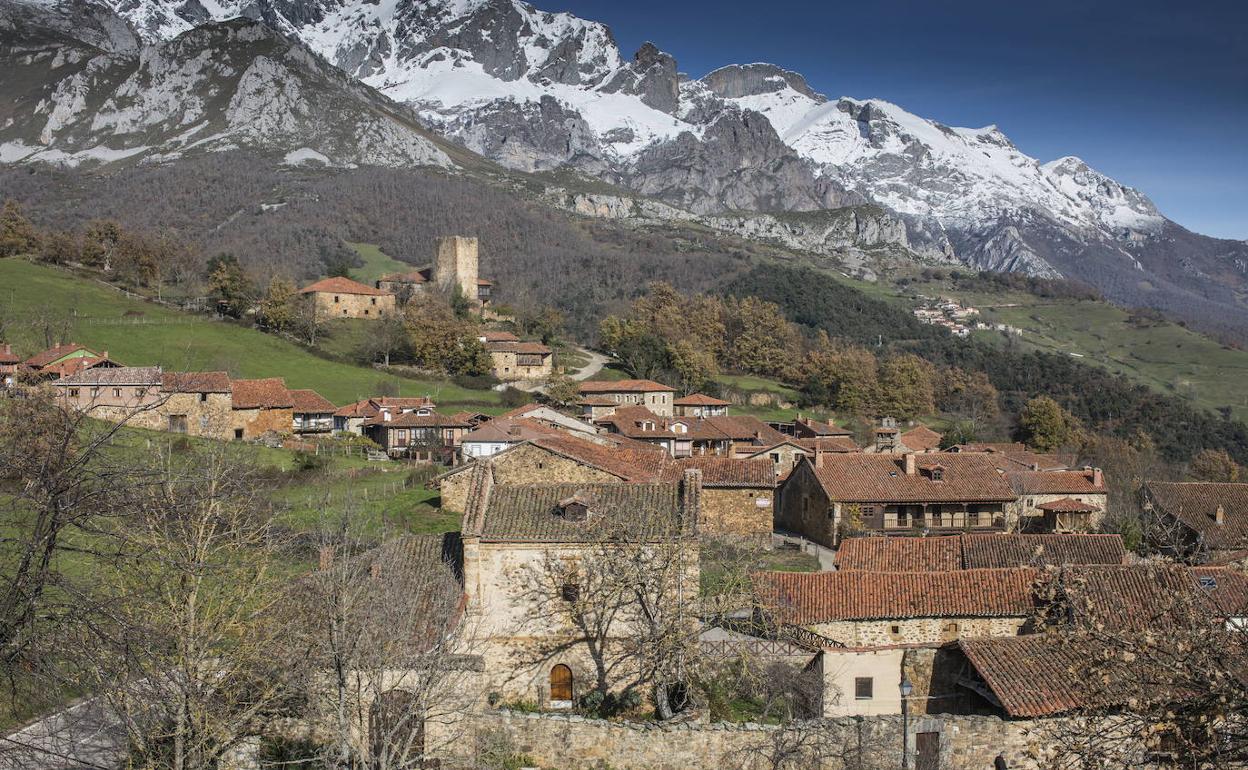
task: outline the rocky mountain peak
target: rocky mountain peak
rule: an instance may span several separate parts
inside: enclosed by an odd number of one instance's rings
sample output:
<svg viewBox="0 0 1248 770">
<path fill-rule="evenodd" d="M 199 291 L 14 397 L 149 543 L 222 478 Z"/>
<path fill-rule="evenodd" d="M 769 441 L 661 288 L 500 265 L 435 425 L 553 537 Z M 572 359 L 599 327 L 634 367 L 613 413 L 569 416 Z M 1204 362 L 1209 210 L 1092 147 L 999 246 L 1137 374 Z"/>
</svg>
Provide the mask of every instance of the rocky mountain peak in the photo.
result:
<svg viewBox="0 0 1248 770">
<path fill-rule="evenodd" d="M 722 98 L 733 99 L 777 92 L 787 87 L 818 103 L 826 102 L 826 97 L 811 89 L 802 75 L 770 64 L 762 63 L 740 65 L 730 65 L 714 70 L 699 80 L 712 92 Z"/>
</svg>

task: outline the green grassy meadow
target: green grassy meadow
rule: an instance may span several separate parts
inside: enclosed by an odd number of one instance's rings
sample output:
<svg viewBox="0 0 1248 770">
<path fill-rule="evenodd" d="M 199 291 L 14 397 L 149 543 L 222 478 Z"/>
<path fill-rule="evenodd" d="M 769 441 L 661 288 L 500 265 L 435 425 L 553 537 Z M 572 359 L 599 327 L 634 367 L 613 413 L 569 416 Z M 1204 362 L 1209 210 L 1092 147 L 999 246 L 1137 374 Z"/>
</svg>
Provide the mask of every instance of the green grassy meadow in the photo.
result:
<svg viewBox="0 0 1248 770">
<path fill-rule="evenodd" d="M 347 242 L 347 245 L 355 250 L 364 263 L 361 267 L 353 268 L 350 272 L 353 279 L 371 286 L 374 282 L 384 275 L 397 272 L 407 272 L 413 270 L 416 266 L 396 259 L 382 252 L 380 247 L 372 244 Z"/>
<path fill-rule="evenodd" d="M 464 389 L 447 380 L 402 378 L 366 367 L 321 357 L 289 340 L 205 315 L 189 314 L 124 295 L 120 291 L 70 273 L 17 258 L 0 259 L 0 316 L 9 322 L 5 335 L 19 354 L 31 355 L 45 347 L 41 319 L 69 320 L 69 340 L 109 353 L 110 357 L 127 365 L 160 365 L 170 370 L 225 370 L 240 378 L 283 377 L 290 388 L 313 388 L 338 405 L 374 395 L 385 388 L 406 396 L 429 396 L 442 405 L 481 408 L 498 406 L 499 396 L 495 391 Z"/>
</svg>

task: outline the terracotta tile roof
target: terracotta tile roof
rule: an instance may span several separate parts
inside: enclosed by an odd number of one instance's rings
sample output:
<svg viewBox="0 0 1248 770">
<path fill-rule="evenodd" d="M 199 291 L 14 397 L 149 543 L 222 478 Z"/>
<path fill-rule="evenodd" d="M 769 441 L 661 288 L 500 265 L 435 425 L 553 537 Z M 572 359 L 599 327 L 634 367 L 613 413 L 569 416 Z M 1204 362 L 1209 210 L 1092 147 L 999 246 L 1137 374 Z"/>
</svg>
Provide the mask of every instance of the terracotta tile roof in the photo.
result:
<svg viewBox="0 0 1248 770">
<path fill-rule="evenodd" d="M 1023 718 L 1051 716 L 1085 708 L 1121 705 L 1108 695 L 1117 691 L 1125 698 L 1136 692 L 1134 687 L 1091 686 L 1087 677 L 1088 663 L 1105 647 L 1088 638 L 1061 634 L 1031 634 L 1014 637 L 963 639 L 958 643 L 966 657 L 1010 717 Z"/>
<path fill-rule="evenodd" d="M 694 532 L 696 513 L 686 516 L 682 509 L 680 484 L 630 484 L 610 483 L 605 484 L 554 484 L 507 486 L 487 485 L 479 499 L 473 503 L 477 508 L 466 522 L 466 534 L 479 536 L 483 542 L 585 542 L 601 537 L 601 529 L 593 525 L 596 520 L 607 519 L 615 526 L 638 532 L 643 538 L 655 533 Z M 590 516 L 584 521 L 570 520 L 561 515 L 560 502 L 575 497 L 589 501 Z"/>
<path fill-rule="evenodd" d="M 723 415 L 703 418 L 704 424 L 732 439 L 739 442 L 752 442 L 762 445 L 774 445 L 789 440 L 786 436 L 758 418 L 747 415 Z"/>
<path fill-rule="evenodd" d="M 96 367 L 63 377 L 57 381 L 57 385 L 114 386 L 128 385 L 153 387 L 161 385 L 162 375 L 160 367 Z"/>
<path fill-rule="evenodd" d="M 165 372 L 162 377 L 162 391 L 170 393 L 231 393 L 231 381 L 228 373 L 223 371 L 212 371 L 210 372 Z"/>
<path fill-rule="evenodd" d="M 81 356 L 68 359 L 45 366 L 38 371 L 45 375 L 53 375 L 58 378 L 63 378 L 81 372 L 98 368 L 121 368 L 121 364 L 104 357 L 92 356 Z"/>
<path fill-rule="evenodd" d="M 535 342 L 507 341 L 486 341 L 485 346 L 490 352 L 513 352 L 519 354 L 535 354 L 548 355 L 553 353 L 552 349 L 545 345 Z"/>
<path fill-rule="evenodd" d="M 807 432 L 812 432 L 817 437 L 846 436 L 851 435 L 850 431 L 836 426 L 829 422 L 815 420 L 811 418 L 803 417 L 799 415 L 794 419 L 794 426 L 796 431 Z"/>
<path fill-rule="evenodd" d="M 267 378 L 265 379 L 237 380 L 232 381 L 232 405 L 234 409 L 270 409 L 291 408 L 293 404 L 290 392 L 286 389 L 283 378 Z"/>
<path fill-rule="evenodd" d="M 11 345 L 5 343 L 0 345 L 0 365 L 10 365 L 20 363 L 23 360 L 12 351 Z"/>
<path fill-rule="evenodd" d="M 874 573 L 847 571 L 806 573 L 765 572 L 754 575 L 756 592 L 763 606 L 773 612 L 780 622 L 805 625 L 847 620 L 974 617 L 1029 617 L 1035 608 L 1033 586 L 1038 573 L 1032 569 L 1006 569 L 1002 570 L 956 570 L 935 575 L 930 572 L 892 572 Z"/>
<path fill-rule="evenodd" d="M 905 472 L 905 457 L 891 454 L 842 453 L 825 455 L 821 466 L 814 467 L 815 476 L 831 500 L 839 502 L 873 502 L 877 503 L 1007 501 L 1016 499 L 1017 495 L 989 461 L 981 455 L 935 454 L 910 454 L 916 465 L 916 471 L 912 476 Z M 934 481 L 931 470 L 937 466 L 943 467 L 943 481 Z"/>
<path fill-rule="evenodd" d="M 1037 508 L 1046 512 L 1063 513 L 1097 512 L 1102 509 L 1098 506 L 1068 498 L 1062 498 L 1057 500 L 1045 502 L 1038 505 Z"/>
<path fill-rule="evenodd" d="M 627 482 L 656 482 L 673 463 L 666 451 L 646 445 L 634 447 L 607 446 L 566 433 L 558 433 L 533 439 L 531 444 L 567 458 L 615 475 Z"/>
<path fill-rule="evenodd" d="M 961 536 L 957 535 L 947 536 L 917 537 L 851 537 L 842 541 L 834 556 L 837 570 L 879 572 L 944 572 L 963 569 Z"/>
<path fill-rule="evenodd" d="M 1090 470 L 1072 471 L 1010 471 L 1005 474 L 1018 495 L 1035 494 L 1106 494 L 1105 484 L 1096 485 L 1094 481 L 1094 471 Z"/>
<path fill-rule="evenodd" d="M 394 296 L 389 292 L 375 288 L 342 276 L 336 276 L 317 281 L 300 290 L 300 294 L 319 293 L 328 293 L 373 296 Z"/>
<path fill-rule="evenodd" d="M 394 416 L 391 420 L 380 424 L 388 428 L 425 428 L 432 427 L 455 428 L 468 428 L 472 425 L 465 419 L 459 419 L 454 416 L 435 413 L 426 415 L 420 415 L 414 412 L 409 412 Z"/>
<path fill-rule="evenodd" d="M 673 404 L 677 406 L 698 406 L 721 407 L 731 406 L 730 402 L 715 398 L 699 393 L 695 393 L 674 400 Z"/>
<path fill-rule="evenodd" d="M 964 568 L 999 568 L 1019 566 L 1103 565 L 1121 565 L 1127 556 L 1121 536 L 1114 534 L 989 534 L 961 534 Z"/>
<path fill-rule="evenodd" d="M 29 366 L 36 369 L 42 368 L 64 357 L 76 352 L 85 351 L 99 358 L 99 354 L 82 345 L 70 342 L 72 343 L 55 346 L 39 353 L 27 359 L 25 363 Z"/>
<path fill-rule="evenodd" d="M 493 286 L 494 282 L 488 279 L 478 278 L 476 282 L 478 286 Z"/>
<path fill-rule="evenodd" d="M 703 486 L 707 488 L 774 488 L 776 484 L 774 464 L 769 459 L 740 459 L 707 455 L 676 459 L 668 469 L 667 476 L 670 480 L 680 479 L 685 469 L 696 468 L 702 471 Z"/>
<path fill-rule="evenodd" d="M 1211 608 L 1222 618 L 1239 618 L 1248 617 L 1248 573 L 1241 569 L 1226 567 L 1202 566 L 1191 570 L 1198 587 L 1210 603 Z"/>
<path fill-rule="evenodd" d="M 942 435 L 924 425 L 920 425 L 901 434 L 899 439 L 906 447 L 916 451 L 928 451 L 938 449 L 942 440 Z"/>
<path fill-rule="evenodd" d="M 1120 535 L 1043 534 L 1031 535 L 987 533 L 924 537 L 858 537 L 845 539 L 836 553 L 836 565 L 839 570 L 858 571 L 924 571 L 937 572 L 962 569 L 992 569 L 1070 565 L 1120 565 L 1125 559 L 1126 553 Z"/>
<path fill-rule="evenodd" d="M 816 451 L 827 452 L 858 452 L 862 449 L 848 436 L 836 435 L 805 439 L 798 439 L 796 443 L 800 446 L 812 452 Z"/>
<path fill-rule="evenodd" d="M 339 408 L 334 414 L 341 417 L 362 417 L 366 418 L 378 415 L 383 407 L 387 408 L 392 411 L 410 410 L 422 408 L 435 408 L 434 402 L 429 397 L 373 397 L 352 403 Z"/>
<path fill-rule="evenodd" d="M 580 393 L 585 394 L 620 393 L 655 392 L 674 392 L 674 388 L 651 380 L 637 379 L 625 379 L 616 381 L 585 381 L 580 384 Z"/>
<path fill-rule="evenodd" d="M 1214 590 L 1201 588 L 1199 581 L 1200 574 L 1185 566 L 1169 564 L 1068 567 L 1045 575 L 1044 581 L 1057 587 L 1057 594 L 1065 597 L 1070 609 L 1070 617 L 1077 627 L 1115 630 L 1122 632 L 1139 632 L 1163 630 L 1182 630 L 1219 624 L 1223 600 L 1229 606 L 1242 607 L 1235 595 L 1243 590 L 1243 584 L 1230 577 L 1226 580 L 1227 591 L 1217 595 L 1228 599 L 1214 599 Z"/>
<path fill-rule="evenodd" d="M 485 331 L 480 335 L 484 338 L 483 342 L 518 342 L 519 338 L 513 333 L 505 331 Z"/>
<path fill-rule="evenodd" d="M 1074 462 L 1074 458 L 1060 455 L 1035 452 L 1021 443 L 972 443 L 952 446 L 946 452 L 964 452 L 985 453 L 992 456 L 1001 470 L 1040 470 L 1044 471 L 1069 469 Z"/>
<path fill-rule="evenodd" d="M 1239 483 L 1191 482 L 1147 482 L 1144 493 L 1156 510 L 1177 519 L 1201 538 L 1207 547 L 1220 550 L 1239 550 L 1248 548 L 1248 484 Z M 1216 524 L 1216 512 L 1220 506 L 1223 510 L 1223 525 Z"/>
<path fill-rule="evenodd" d="M 512 419 L 496 418 L 479 426 L 474 430 L 462 437 L 461 441 L 466 443 L 481 442 L 496 442 L 517 443 L 546 436 L 559 435 L 567 435 L 563 432 L 539 421 L 521 418 Z"/>
<path fill-rule="evenodd" d="M 336 409 L 335 405 L 314 390 L 308 389 L 297 389 L 289 391 L 292 403 L 292 412 L 299 414 L 322 414 L 333 413 Z"/>
</svg>

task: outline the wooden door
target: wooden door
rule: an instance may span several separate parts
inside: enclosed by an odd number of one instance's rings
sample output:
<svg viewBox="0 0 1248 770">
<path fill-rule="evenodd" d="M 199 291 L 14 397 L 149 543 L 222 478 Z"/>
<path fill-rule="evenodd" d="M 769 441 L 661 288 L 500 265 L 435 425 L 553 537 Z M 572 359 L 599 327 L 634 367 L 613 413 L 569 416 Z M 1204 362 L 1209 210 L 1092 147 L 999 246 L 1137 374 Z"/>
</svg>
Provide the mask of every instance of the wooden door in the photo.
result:
<svg viewBox="0 0 1248 770">
<path fill-rule="evenodd" d="M 551 669 L 550 678 L 550 701 L 571 703 L 573 697 L 573 676 L 569 667 L 559 663 Z"/>
<path fill-rule="evenodd" d="M 921 732 L 916 734 L 916 761 L 915 766 L 916 770 L 939 770 L 940 764 L 940 734 L 936 732 Z"/>
</svg>

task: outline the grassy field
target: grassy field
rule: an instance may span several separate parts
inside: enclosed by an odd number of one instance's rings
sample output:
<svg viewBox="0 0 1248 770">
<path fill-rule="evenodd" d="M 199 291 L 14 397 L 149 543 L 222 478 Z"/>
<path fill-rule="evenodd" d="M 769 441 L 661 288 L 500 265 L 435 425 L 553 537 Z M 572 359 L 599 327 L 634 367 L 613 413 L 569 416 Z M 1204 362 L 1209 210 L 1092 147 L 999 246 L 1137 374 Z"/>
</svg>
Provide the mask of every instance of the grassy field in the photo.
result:
<svg viewBox="0 0 1248 770">
<path fill-rule="evenodd" d="M 371 286 L 377 279 L 386 274 L 398 272 L 407 272 L 414 269 L 414 265 L 395 259 L 383 253 L 379 247 L 373 244 L 348 242 L 347 245 L 354 249 L 363 261 L 363 266 L 350 270 L 351 278 Z"/>
<path fill-rule="evenodd" d="M 0 260 L 0 317 L 9 322 L 6 336 L 19 353 L 30 355 L 45 347 L 42 319 L 69 320 L 69 339 L 101 351 L 128 365 L 161 365 L 170 370 L 226 370 L 238 378 L 283 377 L 290 388 L 313 388 L 338 405 L 345 404 L 388 389 L 409 396 L 431 395 L 439 404 L 481 407 L 497 406 L 500 397 L 494 391 L 465 389 L 445 380 L 400 378 L 365 367 L 323 358 L 286 339 L 203 315 L 187 314 L 127 296 L 114 289 L 57 269 L 14 258 Z"/>
</svg>

